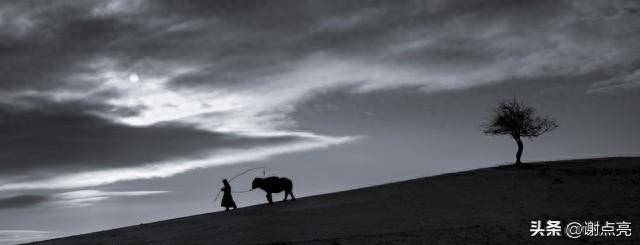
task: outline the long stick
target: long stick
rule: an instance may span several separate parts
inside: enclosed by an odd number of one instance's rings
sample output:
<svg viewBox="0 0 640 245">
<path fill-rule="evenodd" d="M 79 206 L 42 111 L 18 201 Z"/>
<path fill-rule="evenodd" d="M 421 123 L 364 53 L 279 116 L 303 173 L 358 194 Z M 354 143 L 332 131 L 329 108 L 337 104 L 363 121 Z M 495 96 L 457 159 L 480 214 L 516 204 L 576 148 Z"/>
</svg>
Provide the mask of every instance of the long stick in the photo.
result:
<svg viewBox="0 0 640 245">
<path fill-rule="evenodd" d="M 236 175 L 229 179 L 229 183 L 230 182 L 234 179 L 250 171 L 258 169 L 262 169 L 263 171 L 263 178 L 265 175 L 266 169 L 267 168 L 263 166 L 261 167 L 257 167 L 246 170 Z"/>
</svg>

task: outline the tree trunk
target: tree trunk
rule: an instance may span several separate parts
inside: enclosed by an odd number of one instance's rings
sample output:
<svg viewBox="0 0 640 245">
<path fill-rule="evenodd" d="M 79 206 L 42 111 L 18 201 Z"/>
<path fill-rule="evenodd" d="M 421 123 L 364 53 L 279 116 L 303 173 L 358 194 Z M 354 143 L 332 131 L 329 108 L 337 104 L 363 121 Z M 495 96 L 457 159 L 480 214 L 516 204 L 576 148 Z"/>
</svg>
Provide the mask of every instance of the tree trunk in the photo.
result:
<svg viewBox="0 0 640 245">
<path fill-rule="evenodd" d="M 516 159 L 516 163 L 517 165 L 522 164 L 521 159 L 522 154 L 523 150 L 523 143 L 520 137 L 515 137 L 515 140 L 517 144 L 518 150 L 517 148 Z"/>
</svg>

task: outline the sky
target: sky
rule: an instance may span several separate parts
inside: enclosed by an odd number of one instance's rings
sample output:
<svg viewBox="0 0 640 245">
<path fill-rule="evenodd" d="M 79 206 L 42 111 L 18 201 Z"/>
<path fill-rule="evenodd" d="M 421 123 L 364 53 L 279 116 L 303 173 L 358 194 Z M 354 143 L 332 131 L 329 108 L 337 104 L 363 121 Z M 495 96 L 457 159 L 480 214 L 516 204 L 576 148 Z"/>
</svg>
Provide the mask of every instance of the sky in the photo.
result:
<svg viewBox="0 0 640 245">
<path fill-rule="evenodd" d="M 0 1 L 0 237 L 0 245 L 82 233 L 220 210 L 213 200 L 223 180 L 252 167 L 265 166 L 267 175 L 286 176 L 294 180 L 294 193 L 301 197 L 468 169 L 506 164 L 514 161 L 515 145 L 511 138 L 484 136 L 480 127 L 500 100 L 517 98 L 534 107 L 539 114 L 556 120 L 560 126 L 552 132 L 525 143 L 523 161 L 639 155 L 640 143 L 640 4 L 636 1 L 456 1 L 188 1 L 112 0 L 104 1 Z M 257 191 L 234 195 L 240 207 L 265 202 L 264 194 Z M 231 182 L 234 190 L 247 190 L 252 179 L 262 173 L 253 171 Z"/>
</svg>

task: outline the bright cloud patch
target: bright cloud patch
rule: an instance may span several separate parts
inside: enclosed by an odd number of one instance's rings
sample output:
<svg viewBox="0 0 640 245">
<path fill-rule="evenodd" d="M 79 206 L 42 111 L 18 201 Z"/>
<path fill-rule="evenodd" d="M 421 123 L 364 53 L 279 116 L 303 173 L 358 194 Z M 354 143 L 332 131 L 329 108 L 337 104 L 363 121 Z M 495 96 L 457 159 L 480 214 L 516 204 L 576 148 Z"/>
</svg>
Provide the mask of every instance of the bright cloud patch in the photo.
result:
<svg viewBox="0 0 640 245">
<path fill-rule="evenodd" d="M 52 200 L 51 204 L 59 206 L 70 207 L 78 207 L 89 206 L 95 203 L 112 198 L 117 197 L 133 197 L 155 195 L 164 194 L 170 191 L 111 191 L 89 190 L 80 190 L 78 191 L 74 191 L 55 194 L 52 196 L 53 202 Z"/>
<path fill-rule="evenodd" d="M 32 241 L 43 240 L 51 238 L 55 236 L 57 232 L 51 231 L 27 230 L 0 230 L 0 243 L 5 244 L 23 243 Z"/>
</svg>

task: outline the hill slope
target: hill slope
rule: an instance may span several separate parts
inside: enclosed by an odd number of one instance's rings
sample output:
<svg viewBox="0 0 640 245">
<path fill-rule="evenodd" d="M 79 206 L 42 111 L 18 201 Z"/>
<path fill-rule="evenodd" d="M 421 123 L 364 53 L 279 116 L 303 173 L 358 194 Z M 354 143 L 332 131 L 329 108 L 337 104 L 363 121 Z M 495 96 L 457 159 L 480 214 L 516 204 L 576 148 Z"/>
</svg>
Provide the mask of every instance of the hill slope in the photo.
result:
<svg viewBox="0 0 640 245">
<path fill-rule="evenodd" d="M 37 244 L 532 244 L 561 243 L 626 244 L 639 243 L 640 201 L 640 158 L 607 158 L 537 163 L 524 167 L 504 166 L 436 176 L 342 192 L 303 198 L 293 202 L 259 205 L 228 212 L 211 213 L 41 242 Z M 572 221 L 632 221 L 633 237 L 583 238 L 574 240 L 564 237 L 530 237 L 529 229 L 531 220 L 561 220 L 565 223 Z"/>
</svg>

